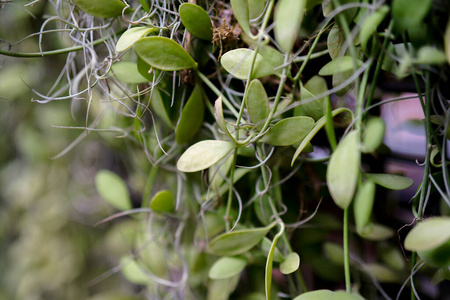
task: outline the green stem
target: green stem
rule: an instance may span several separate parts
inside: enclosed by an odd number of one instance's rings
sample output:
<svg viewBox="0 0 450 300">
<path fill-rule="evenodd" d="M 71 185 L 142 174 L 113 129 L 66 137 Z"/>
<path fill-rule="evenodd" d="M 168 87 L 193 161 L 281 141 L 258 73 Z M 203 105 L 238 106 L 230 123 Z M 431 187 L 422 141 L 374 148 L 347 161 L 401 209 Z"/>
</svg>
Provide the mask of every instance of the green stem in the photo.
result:
<svg viewBox="0 0 450 300">
<path fill-rule="evenodd" d="M 349 294 L 351 291 L 351 287 L 350 266 L 349 248 L 348 227 L 348 209 L 347 207 L 344 211 L 344 221 L 343 228 L 344 258 L 344 264 L 345 278 L 346 290 Z"/>
<path fill-rule="evenodd" d="M 13 52 L 1 49 L 0 50 L 0 55 L 11 56 L 9 57 L 31 58 L 36 58 L 55 55 L 63 54 L 82 50 L 86 48 L 86 44 L 82 46 L 74 46 L 72 47 L 55 50 L 39 52 L 23 53 Z M 112 36 L 110 35 L 109 35 L 93 41 L 92 43 L 88 44 L 89 45 L 95 46 L 100 44 L 104 42 Z M 115 34 L 120 34 L 125 30 L 121 30 Z"/>
</svg>

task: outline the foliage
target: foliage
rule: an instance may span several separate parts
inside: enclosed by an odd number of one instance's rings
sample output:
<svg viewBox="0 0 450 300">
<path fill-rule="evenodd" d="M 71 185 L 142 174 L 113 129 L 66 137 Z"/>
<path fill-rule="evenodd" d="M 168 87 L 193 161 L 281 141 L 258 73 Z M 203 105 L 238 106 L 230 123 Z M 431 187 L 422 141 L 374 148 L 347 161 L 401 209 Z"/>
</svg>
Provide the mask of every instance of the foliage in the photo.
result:
<svg viewBox="0 0 450 300">
<path fill-rule="evenodd" d="M 122 253 L 116 267 L 129 282 L 142 286 L 141 296 L 153 299 L 369 299 L 403 297 L 416 298 L 427 291 L 415 278 L 422 276 L 436 283 L 448 278 L 450 240 L 446 213 L 450 204 L 449 174 L 446 153 L 450 119 L 447 85 L 450 59 L 449 18 L 450 6 L 442 1 L 406 1 L 332 0 L 314 1 L 284 0 L 178 1 L 144 0 L 136 1 L 79 0 L 75 1 L 48 1 L 50 17 L 44 21 L 39 32 L 39 49 L 32 51 L 0 50 L 4 56 L 33 57 L 66 54 L 67 60 L 55 83 L 45 94 L 35 90 L 37 102 L 70 101 L 73 115 L 84 116 L 82 124 L 68 127 L 83 132 L 59 156 L 65 155 L 88 134 L 97 133 L 108 144 L 122 152 L 124 164 L 128 166 L 126 180 L 107 170 L 100 170 L 94 179 L 99 193 L 118 212 L 100 223 L 132 224 L 123 234 L 127 240 L 128 253 Z M 400 174 L 389 174 L 380 167 L 387 151 L 383 143 L 386 127 L 377 110 L 381 105 L 406 99 L 398 97 L 380 101 L 384 78 L 393 81 L 411 83 L 423 109 L 426 141 L 422 181 L 412 199 L 406 223 L 396 212 L 405 210 L 403 204 L 394 201 L 387 190 L 402 190 L 414 185 L 412 180 Z M 42 50 L 43 42 L 55 31 L 60 33 L 58 50 Z M 395 234 L 398 230 L 411 264 L 407 267 Z M 411 227 L 414 222 L 418 222 L 405 239 L 403 226 Z M 123 138 L 124 147 L 118 146 L 117 137 Z"/>
</svg>

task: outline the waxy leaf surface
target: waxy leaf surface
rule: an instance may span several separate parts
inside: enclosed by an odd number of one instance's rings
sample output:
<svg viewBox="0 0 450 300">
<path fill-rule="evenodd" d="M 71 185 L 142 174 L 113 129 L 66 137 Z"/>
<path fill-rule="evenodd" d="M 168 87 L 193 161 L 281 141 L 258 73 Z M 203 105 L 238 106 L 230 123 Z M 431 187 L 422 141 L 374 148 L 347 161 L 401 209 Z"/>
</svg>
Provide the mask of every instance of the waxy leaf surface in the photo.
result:
<svg viewBox="0 0 450 300">
<path fill-rule="evenodd" d="M 96 188 L 99 194 L 111 205 L 117 209 L 123 211 L 128 210 L 132 208 L 131 201 L 128 189 L 126 183 L 119 176 L 112 172 L 107 170 L 101 170 L 96 174 L 95 181 Z"/>
<path fill-rule="evenodd" d="M 188 3 L 184 3 L 180 5 L 179 10 L 180 17 L 183 24 L 190 33 L 199 38 L 205 40 L 211 41 L 212 37 L 212 24 L 209 16 L 205 10 L 199 6 L 194 4 Z"/>
</svg>

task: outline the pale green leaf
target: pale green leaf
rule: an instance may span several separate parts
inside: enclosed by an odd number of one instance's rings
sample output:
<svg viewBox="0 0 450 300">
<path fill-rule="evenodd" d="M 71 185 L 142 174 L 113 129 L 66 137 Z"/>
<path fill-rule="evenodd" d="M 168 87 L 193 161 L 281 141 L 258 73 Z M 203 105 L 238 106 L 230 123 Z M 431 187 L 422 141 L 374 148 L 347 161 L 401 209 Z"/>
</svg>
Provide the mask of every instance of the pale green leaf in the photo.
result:
<svg viewBox="0 0 450 300">
<path fill-rule="evenodd" d="M 275 26 L 274 29 L 275 39 L 280 47 L 284 52 L 290 53 L 297 38 L 303 18 L 306 4 L 306 0 L 281 0 L 277 2 L 274 14 L 274 22 Z"/>
<path fill-rule="evenodd" d="M 249 14 L 250 19 L 254 19 L 261 16 L 261 15 L 264 11 L 266 0 L 248 0 Z"/>
<path fill-rule="evenodd" d="M 197 83 L 183 110 L 176 128 L 175 135 L 175 139 L 178 144 L 182 144 L 186 143 L 192 139 L 196 134 L 200 128 L 202 124 L 204 116 L 204 92 L 202 86 Z"/>
<path fill-rule="evenodd" d="M 239 283 L 240 275 L 236 275 L 235 277 L 229 278 L 224 279 L 210 280 L 207 285 L 208 292 L 206 300 L 229 300 L 229 297 L 231 293 L 235 290 L 238 283 Z"/>
<path fill-rule="evenodd" d="M 265 255 L 268 256 L 273 242 L 266 237 L 264 237 L 261 243 L 261 248 Z M 284 261 L 284 257 L 280 250 L 276 247 L 275 248 L 273 252 L 273 261 L 280 263 Z"/>
<path fill-rule="evenodd" d="M 367 123 L 365 132 L 363 138 L 362 152 L 369 153 L 375 151 L 383 142 L 385 131 L 385 126 L 384 120 L 378 117 L 372 117 Z"/>
<path fill-rule="evenodd" d="M 389 189 L 396 190 L 400 190 L 405 189 L 413 185 L 413 180 L 407 177 L 402 176 L 400 175 L 388 174 L 368 173 L 364 173 L 365 177 L 379 185 Z"/>
<path fill-rule="evenodd" d="M 312 118 L 303 116 L 293 117 L 286 118 L 280 121 L 273 126 L 269 131 L 261 140 L 262 142 L 273 145 L 278 146 L 284 146 L 291 145 L 295 144 L 299 142 L 310 132 L 313 127 L 315 122 Z"/>
<path fill-rule="evenodd" d="M 131 200 L 127 186 L 123 179 L 114 173 L 108 170 L 101 170 L 96 174 L 95 181 L 96 189 L 101 196 L 111 205 L 117 209 L 123 211 L 128 210 L 132 208 Z"/>
<path fill-rule="evenodd" d="M 280 269 L 281 273 L 286 274 L 290 274 L 294 272 L 299 268 L 300 264 L 300 258 L 298 254 L 294 252 L 291 252 L 286 256 L 284 261 L 280 264 Z"/>
<path fill-rule="evenodd" d="M 342 246 L 337 244 L 338 243 L 330 242 L 325 242 L 323 245 L 323 249 L 325 254 L 330 260 L 330 261 L 339 266 L 343 266 L 344 264 L 344 254 Z"/>
<path fill-rule="evenodd" d="M 220 235 L 212 240 L 207 248 L 207 252 L 215 255 L 226 256 L 232 256 L 242 254 L 248 251 L 261 242 L 261 241 L 275 224 L 277 223 L 273 223 L 266 227 L 256 228 L 252 229 L 238 230 Z"/>
<path fill-rule="evenodd" d="M 170 191 L 166 190 L 162 190 L 155 194 L 150 203 L 150 207 L 153 211 L 160 212 L 164 212 L 169 213 L 173 212 L 174 208 L 175 208 L 173 195 Z"/>
<path fill-rule="evenodd" d="M 372 213 L 373 204 L 375 197 L 375 192 L 376 184 L 370 181 L 366 181 L 359 186 L 355 196 L 354 209 L 354 217 L 356 226 L 358 231 L 362 231 L 370 222 L 370 217 Z"/>
<path fill-rule="evenodd" d="M 317 120 L 321 118 L 325 114 L 326 104 L 329 99 L 328 95 L 324 97 L 318 98 L 315 96 L 328 91 L 328 88 L 325 79 L 319 76 L 313 76 L 301 89 L 301 100 L 309 99 L 307 103 L 306 103 L 301 106 L 307 115 Z"/>
<path fill-rule="evenodd" d="M 134 84 L 138 84 L 148 82 L 148 80 L 140 74 L 137 68 L 137 64 L 132 62 L 121 61 L 121 62 L 114 63 L 111 67 L 112 72 L 114 73 L 118 80 L 124 83 Z"/>
<path fill-rule="evenodd" d="M 199 6 L 194 4 L 188 3 L 184 3 L 179 6 L 179 10 L 180 18 L 183 24 L 190 33 L 199 38 L 206 40 L 211 41 L 212 37 L 212 24 L 209 16 L 205 10 Z"/>
<path fill-rule="evenodd" d="M 418 64 L 437 65 L 442 64 L 447 62 L 446 54 L 442 51 L 432 46 L 424 46 L 418 50 L 417 59 L 416 58 L 413 63 Z"/>
<path fill-rule="evenodd" d="M 250 68 L 252 64 L 253 58 L 255 52 L 252 50 L 244 48 L 239 48 L 227 52 L 223 55 L 221 59 L 221 63 L 225 70 L 237 78 L 242 80 L 248 79 Z M 278 73 L 273 69 L 278 66 L 272 65 L 270 61 L 266 60 L 259 52 L 256 56 L 255 62 L 253 67 L 252 78 L 258 78 Z"/>
<path fill-rule="evenodd" d="M 360 155 L 358 141 L 357 131 L 350 131 L 340 142 L 331 157 L 328 165 L 326 177 L 329 190 L 334 201 L 340 208 L 345 209 L 349 206 L 352 200 L 355 190 L 360 170 L 359 171 Z"/>
<path fill-rule="evenodd" d="M 362 25 L 361 28 L 359 35 L 361 46 L 364 49 L 366 49 L 367 43 L 376 31 L 378 27 L 384 19 L 388 13 L 389 11 L 389 6 L 385 5 L 383 5 L 366 19 Z"/>
<path fill-rule="evenodd" d="M 362 66 L 363 62 L 358 59 L 356 59 L 357 66 L 354 66 L 353 58 L 350 56 L 343 56 L 335 59 L 331 61 L 324 66 L 323 66 L 319 72 L 319 75 L 324 76 L 331 75 L 348 71 L 351 71 L 358 68 Z"/>
<path fill-rule="evenodd" d="M 121 36 L 118 41 L 116 45 L 116 51 L 118 52 L 122 52 L 132 47 L 133 44 L 141 38 L 149 33 L 153 31 L 157 31 L 160 30 L 156 28 L 144 27 L 134 27 L 125 31 Z"/>
<path fill-rule="evenodd" d="M 185 172 L 195 172 L 203 170 L 210 167 L 224 157 L 234 149 L 235 149 L 235 144 L 231 142 L 226 141 L 214 140 L 203 140 L 193 145 L 186 150 L 179 159 L 177 163 L 177 167 L 180 171 Z"/>
<path fill-rule="evenodd" d="M 395 235 L 394 234 L 395 232 L 389 227 L 380 224 L 372 223 L 363 228 L 362 231 L 358 231 L 358 234 L 362 237 L 368 240 L 377 241 L 382 241 L 390 238 Z"/>
<path fill-rule="evenodd" d="M 448 63 L 450 64 L 450 18 L 449 21 L 447 23 L 446 29 L 444 35 L 444 41 L 445 51 Z"/>
<path fill-rule="evenodd" d="M 130 282 L 135 284 L 139 284 L 143 285 L 148 284 L 151 279 L 148 277 L 140 265 L 134 260 L 129 256 L 127 255 L 128 256 L 123 256 L 120 260 L 120 265 L 122 266 L 121 271 L 125 278 Z"/>
<path fill-rule="evenodd" d="M 397 245 L 382 244 L 378 247 L 377 251 L 383 262 L 385 263 L 391 268 L 397 271 L 399 271 L 403 270 L 406 264 L 406 261 L 404 257 L 402 252 L 400 251 L 400 247 L 397 247 Z"/>
<path fill-rule="evenodd" d="M 315 291 L 307 292 L 300 295 L 294 298 L 293 300 L 364 300 L 364 298 L 357 294 L 349 293 L 348 293 L 344 291 L 339 291 L 333 292 L 329 290 L 317 290 Z"/>
<path fill-rule="evenodd" d="M 269 100 L 263 85 L 258 79 L 253 79 L 248 89 L 248 94 L 246 100 L 246 104 L 248 112 L 253 123 L 257 124 L 258 123 L 264 120 L 268 117 L 269 113 Z M 264 124 L 260 123 L 259 125 L 261 126 Z"/>
<path fill-rule="evenodd" d="M 230 278 L 240 274 L 247 264 L 247 261 L 243 258 L 235 257 L 231 257 L 225 256 L 216 261 L 211 267 L 207 276 L 212 279 L 221 279 Z"/>
<path fill-rule="evenodd" d="M 76 6 L 85 12 L 93 16 L 101 18 L 108 18 L 121 16 L 123 10 L 126 6 L 125 3 L 119 0 L 73 0 Z"/>
<path fill-rule="evenodd" d="M 151 95 L 151 100 L 150 104 L 152 108 L 155 112 L 158 117 L 167 125 L 171 128 L 173 128 L 173 125 L 168 112 L 167 109 L 164 99 L 159 90 L 160 89 L 154 88 Z"/>
<path fill-rule="evenodd" d="M 364 266 L 363 270 L 374 277 L 376 280 L 382 283 L 393 283 L 400 282 L 402 279 L 399 275 L 398 271 L 395 271 L 383 265 L 376 263 L 369 263 Z"/>
<path fill-rule="evenodd" d="M 176 71 L 186 69 L 196 68 L 197 64 L 181 45 L 166 37 L 154 36 L 152 37 L 145 37 L 140 39 L 134 43 L 133 48 L 137 55 L 152 67 L 166 71 Z"/>
<path fill-rule="evenodd" d="M 250 21 L 249 0 L 232 0 L 230 1 L 234 16 L 238 22 L 243 31 L 249 36 L 252 36 L 249 21 Z"/>
<path fill-rule="evenodd" d="M 450 217 L 433 217 L 418 223 L 408 234 L 405 239 L 404 246 L 405 244 L 405 249 L 412 251 L 424 251 L 433 249 L 440 246 L 446 242 L 450 239 Z"/>
</svg>

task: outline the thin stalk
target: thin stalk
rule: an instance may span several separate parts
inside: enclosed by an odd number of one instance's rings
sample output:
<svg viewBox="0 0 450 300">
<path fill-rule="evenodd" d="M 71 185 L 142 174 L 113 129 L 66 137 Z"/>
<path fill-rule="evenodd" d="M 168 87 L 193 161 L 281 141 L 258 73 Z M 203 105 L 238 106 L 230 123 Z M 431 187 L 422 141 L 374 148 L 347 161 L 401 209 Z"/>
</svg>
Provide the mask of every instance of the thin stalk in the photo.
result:
<svg viewBox="0 0 450 300">
<path fill-rule="evenodd" d="M 343 240 L 344 252 L 344 264 L 345 278 L 346 290 L 349 294 L 351 291 L 351 286 L 350 265 L 349 248 L 348 227 L 348 209 L 347 207 L 344 211 L 343 237 L 344 241 Z"/>
<path fill-rule="evenodd" d="M 85 49 L 86 45 L 82 46 L 76 46 L 55 50 L 45 51 L 39 52 L 23 53 L 7 51 L 7 50 L 0 49 L 0 55 L 10 56 L 10 57 L 33 58 L 38 58 L 48 56 L 63 54 L 78 51 Z M 89 45 L 95 46 L 100 44 L 104 42 L 108 39 L 113 35 L 109 35 L 96 40 L 95 40 L 91 43 Z M 125 30 L 121 30 L 115 34 L 120 34 Z"/>
</svg>

